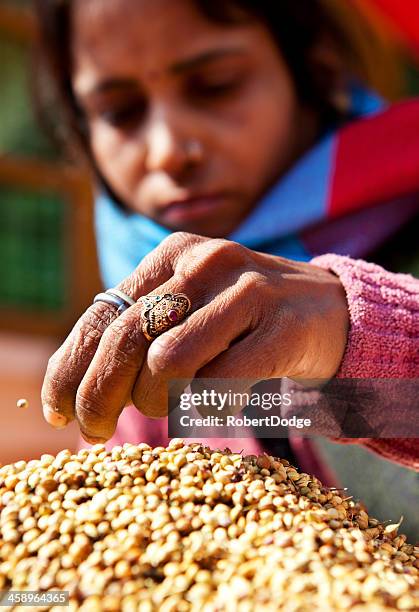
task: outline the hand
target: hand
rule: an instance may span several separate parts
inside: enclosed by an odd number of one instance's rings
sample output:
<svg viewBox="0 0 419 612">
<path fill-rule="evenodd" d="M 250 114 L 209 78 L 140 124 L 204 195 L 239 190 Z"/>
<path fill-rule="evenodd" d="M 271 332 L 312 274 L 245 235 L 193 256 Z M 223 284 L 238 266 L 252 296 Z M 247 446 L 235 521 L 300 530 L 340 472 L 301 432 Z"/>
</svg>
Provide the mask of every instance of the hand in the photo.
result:
<svg viewBox="0 0 419 612">
<path fill-rule="evenodd" d="M 131 401 L 145 415 L 157 417 L 167 413 L 167 381 L 178 378 L 191 380 L 196 377 L 264 379 L 280 377 L 315 379 L 332 377 L 337 371 L 345 350 L 349 317 L 344 290 L 337 276 L 313 265 L 255 252 L 228 240 L 206 238 L 186 233 L 173 233 L 142 261 L 135 271 L 117 287 L 137 300 L 145 294 L 186 293 L 192 302 L 191 314 L 182 322 L 149 343 L 141 331 L 141 303 L 134 305 L 117 318 L 114 307 L 100 302 L 89 307 L 58 351 L 50 358 L 42 392 L 45 419 L 54 425 L 60 425 L 76 418 L 85 439 L 92 442 L 107 440 L 113 435 L 122 408 Z"/>
</svg>

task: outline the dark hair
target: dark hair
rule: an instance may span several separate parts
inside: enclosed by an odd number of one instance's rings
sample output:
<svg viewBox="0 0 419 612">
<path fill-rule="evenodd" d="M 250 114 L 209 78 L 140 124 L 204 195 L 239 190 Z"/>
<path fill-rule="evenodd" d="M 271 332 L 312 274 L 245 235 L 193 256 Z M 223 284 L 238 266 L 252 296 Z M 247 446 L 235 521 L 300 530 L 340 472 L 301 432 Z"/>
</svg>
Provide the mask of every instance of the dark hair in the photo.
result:
<svg viewBox="0 0 419 612">
<path fill-rule="evenodd" d="M 330 9 L 333 4 L 327 0 L 194 0 L 200 11 L 210 20 L 227 25 L 252 17 L 261 20 L 272 34 L 290 70 L 300 100 L 318 111 L 319 115 L 327 121 L 335 120 L 346 113 L 333 98 L 337 84 L 345 71 L 360 78 L 365 77 L 363 61 L 344 23 L 346 16 Z M 75 138 L 89 156 L 87 132 L 82 113 L 76 102 L 71 86 L 70 25 L 71 0 L 34 0 L 39 25 L 42 63 L 46 68 L 52 84 L 52 90 L 64 115 L 64 123 L 60 122 L 61 139 L 69 141 L 69 136 Z M 330 49 L 329 62 L 314 53 L 319 40 L 326 41 Z M 62 125 L 68 128 L 63 134 Z M 44 80 L 41 89 L 45 93 Z"/>
</svg>

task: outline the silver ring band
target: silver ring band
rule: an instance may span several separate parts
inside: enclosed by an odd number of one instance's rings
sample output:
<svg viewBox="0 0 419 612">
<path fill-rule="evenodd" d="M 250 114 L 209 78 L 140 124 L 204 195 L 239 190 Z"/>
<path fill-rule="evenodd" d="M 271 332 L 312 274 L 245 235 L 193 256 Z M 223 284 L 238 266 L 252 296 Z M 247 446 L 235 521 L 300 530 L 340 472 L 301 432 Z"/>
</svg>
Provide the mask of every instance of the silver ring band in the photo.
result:
<svg viewBox="0 0 419 612">
<path fill-rule="evenodd" d="M 126 302 L 129 306 L 133 306 L 136 303 L 135 300 L 121 290 L 114 288 L 106 290 L 107 294 L 119 297 L 121 299 Z"/>
<path fill-rule="evenodd" d="M 101 292 L 94 297 L 93 303 L 102 302 L 112 306 L 116 307 L 118 316 L 120 315 L 132 305 L 127 303 L 125 300 L 118 296 L 105 292 Z"/>
</svg>

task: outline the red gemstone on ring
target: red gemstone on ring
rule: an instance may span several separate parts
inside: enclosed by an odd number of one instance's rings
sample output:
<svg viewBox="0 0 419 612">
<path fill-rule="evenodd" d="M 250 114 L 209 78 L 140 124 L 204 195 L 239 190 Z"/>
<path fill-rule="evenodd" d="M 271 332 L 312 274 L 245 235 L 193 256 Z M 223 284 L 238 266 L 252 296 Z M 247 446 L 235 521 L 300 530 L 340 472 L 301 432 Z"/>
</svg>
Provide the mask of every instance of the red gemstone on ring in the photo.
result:
<svg viewBox="0 0 419 612">
<path fill-rule="evenodd" d="M 169 320 L 172 322 L 177 322 L 179 318 L 178 314 L 176 310 L 169 310 L 168 315 L 167 315 Z"/>
</svg>

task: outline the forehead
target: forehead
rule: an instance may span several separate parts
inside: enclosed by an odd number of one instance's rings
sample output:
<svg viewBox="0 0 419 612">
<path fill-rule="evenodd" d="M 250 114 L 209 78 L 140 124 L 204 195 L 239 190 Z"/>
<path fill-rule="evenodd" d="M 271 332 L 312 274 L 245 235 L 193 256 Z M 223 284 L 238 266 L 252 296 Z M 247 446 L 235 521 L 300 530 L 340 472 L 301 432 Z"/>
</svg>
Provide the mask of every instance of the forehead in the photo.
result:
<svg viewBox="0 0 419 612">
<path fill-rule="evenodd" d="M 117 75 L 130 73 L 137 74 L 139 69 L 150 74 L 158 73 L 174 60 L 196 53 L 209 46 L 232 44 L 239 42 L 249 28 L 253 30 L 256 26 L 234 24 L 230 26 L 209 21 L 197 8 L 193 0 L 75 0 L 72 16 L 72 40 L 73 74 L 82 71 L 98 77 L 111 73 Z"/>
</svg>

